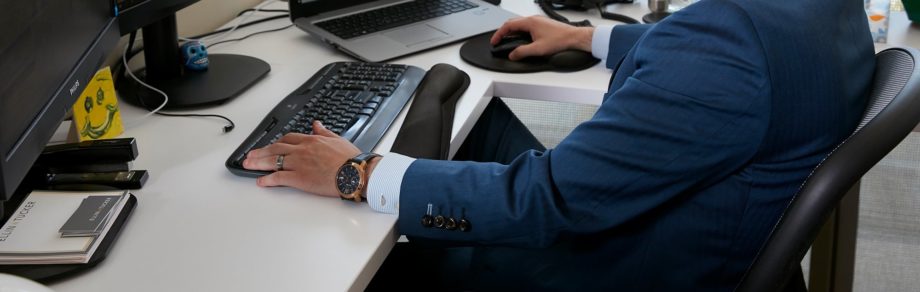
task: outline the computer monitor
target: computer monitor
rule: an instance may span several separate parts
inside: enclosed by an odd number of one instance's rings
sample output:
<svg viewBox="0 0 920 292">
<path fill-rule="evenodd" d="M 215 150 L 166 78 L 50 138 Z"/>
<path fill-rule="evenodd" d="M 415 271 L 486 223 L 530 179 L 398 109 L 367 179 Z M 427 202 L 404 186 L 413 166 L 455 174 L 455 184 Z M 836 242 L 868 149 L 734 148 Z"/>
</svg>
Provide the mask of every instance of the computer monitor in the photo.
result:
<svg viewBox="0 0 920 292">
<path fill-rule="evenodd" d="M 0 200 L 9 200 L 69 110 L 109 53 L 117 44 L 119 32 L 115 16 L 115 8 L 113 0 L 76 0 L 30 1 L 2 0 L 0 12 Z"/>
<path fill-rule="evenodd" d="M 209 65 L 207 70 L 197 71 L 184 68 L 179 49 L 179 42 L 175 12 L 194 3 L 199 0 L 146 0 L 126 6 L 119 16 L 119 23 L 122 35 L 127 35 L 140 29 L 142 33 L 142 40 L 145 68 L 136 69 L 135 74 L 146 83 L 166 93 L 169 97 L 165 109 L 172 109 L 190 107 L 197 107 L 222 103 L 236 96 L 261 78 L 270 70 L 270 66 L 262 60 L 249 56 L 226 54 L 209 54 Z M 120 98 L 129 103 L 149 109 L 156 108 L 164 103 L 164 98 L 159 94 L 142 86 L 129 77 L 117 77 L 116 84 Z"/>
</svg>

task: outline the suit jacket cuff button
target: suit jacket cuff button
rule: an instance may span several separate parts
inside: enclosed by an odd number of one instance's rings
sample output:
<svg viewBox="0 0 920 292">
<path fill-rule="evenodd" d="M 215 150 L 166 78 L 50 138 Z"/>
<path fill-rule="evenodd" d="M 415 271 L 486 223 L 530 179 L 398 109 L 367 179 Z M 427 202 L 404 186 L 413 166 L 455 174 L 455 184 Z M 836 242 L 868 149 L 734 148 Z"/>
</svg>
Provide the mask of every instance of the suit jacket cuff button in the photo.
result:
<svg viewBox="0 0 920 292">
<path fill-rule="evenodd" d="M 462 232 L 469 232 L 471 229 L 471 224 L 467 219 L 463 218 L 462 217 L 458 224 L 458 229 Z"/>
<path fill-rule="evenodd" d="M 438 228 L 443 228 L 446 222 L 445 222 L 446 220 L 444 216 L 440 215 L 434 217 L 434 226 Z"/>
<path fill-rule="evenodd" d="M 421 223 L 423 227 L 429 228 L 432 226 L 432 222 L 433 220 L 431 215 L 424 215 L 421 220 Z"/>
</svg>

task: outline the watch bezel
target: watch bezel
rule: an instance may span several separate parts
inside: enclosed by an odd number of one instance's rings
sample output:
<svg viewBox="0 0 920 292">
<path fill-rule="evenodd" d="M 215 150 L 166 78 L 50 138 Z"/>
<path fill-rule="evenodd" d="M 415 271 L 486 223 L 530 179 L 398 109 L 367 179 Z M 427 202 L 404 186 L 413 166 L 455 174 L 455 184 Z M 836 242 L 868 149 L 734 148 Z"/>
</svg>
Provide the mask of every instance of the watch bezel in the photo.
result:
<svg viewBox="0 0 920 292">
<path fill-rule="evenodd" d="M 352 200 L 356 202 L 362 202 L 363 197 L 360 195 L 364 188 L 366 183 L 365 176 L 365 168 L 366 162 L 363 161 L 359 163 L 352 160 L 349 160 L 341 166 L 338 170 L 336 174 L 336 179 L 335 183 L 337 191 L 339 192 L 340 196 L 343 200 Z M 354 167 L 358 175 L 358 185 L 352 193 L 344 193 L 340 187 L 337 178 L 343 172 L 346 167 Z"/>
<path fill-rule="evenodd" d="M 354 157 L 349 159 L 339 168 L 334 179 L 335 186 L 340 195 L 343 200 L 352 200 L 359 203 L 365 200 L 365 199 L 362 195 L 369 182 L 369 178 L 367 172 L 367 168 L 371 160 L 377 157 L 383 157 L 380 155 L 372 152 L 360 153 Z M 339 187 L 338 180 L 339 173 L 340 175 L 345 167 L 350 167 L 354 167 L 358 175 L 358 185 L 354 192 L 345 194 Z"/>
</svg>

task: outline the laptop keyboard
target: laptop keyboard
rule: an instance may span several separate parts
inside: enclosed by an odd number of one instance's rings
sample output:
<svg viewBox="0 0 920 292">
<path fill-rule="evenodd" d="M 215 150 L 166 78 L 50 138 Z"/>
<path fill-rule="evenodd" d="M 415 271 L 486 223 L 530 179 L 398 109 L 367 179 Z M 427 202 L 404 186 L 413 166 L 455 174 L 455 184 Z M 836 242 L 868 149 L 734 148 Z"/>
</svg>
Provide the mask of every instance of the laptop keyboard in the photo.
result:
<svg viewBox="0 0 920 292">
<path fill-rule="evenodd" d="M 315 25 L 343 39 L 349 39 L 425 20 L 456 13 L 478 7 L 478 5 L 462 0 L 418 0 L 395 5 L 329 20 L 316 23 Z"/>
<path fill-rule="evenodd" d="M 287 133 L 313 134 L 312 121 L 320 121 L 333 132 L 350 141 L 363 152 L 372 151 L 390 125 L 409 101 L 425 74 L 421 68 L 403 65 L 354 62 L 336 62 L 326 66 L 289 95 L 270 112 L 250 135 L 227 160 L 226 165 L 232 173 L 243 176 L 261 176 L 270 172 L 249 170 L 242 167 L 242 162 L 250 150 L 274 143 Z"/>
</svg>

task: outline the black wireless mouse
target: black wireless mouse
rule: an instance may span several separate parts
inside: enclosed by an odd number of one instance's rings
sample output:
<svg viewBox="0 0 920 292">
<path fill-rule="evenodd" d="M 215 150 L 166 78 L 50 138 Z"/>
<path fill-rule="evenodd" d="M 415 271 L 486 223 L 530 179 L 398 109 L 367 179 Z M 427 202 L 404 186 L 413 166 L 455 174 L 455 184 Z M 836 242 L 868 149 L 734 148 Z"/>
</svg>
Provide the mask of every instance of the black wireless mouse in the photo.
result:
<svg viewBox="0 0 920 292">
<path fill-rule="evenodd" d="M 504 36 L 497 44 L 491 47 L 491 55 L 497 58 L 507 59 L 510 52 L 520 46 L 532 43 L 533 41 L 529 34 L 513 34 Z"/>
</svg>

